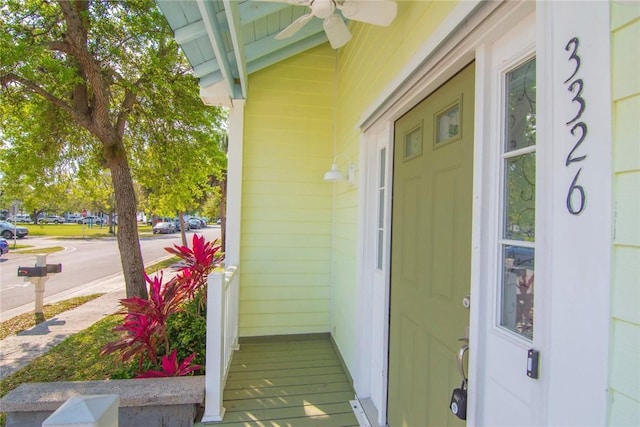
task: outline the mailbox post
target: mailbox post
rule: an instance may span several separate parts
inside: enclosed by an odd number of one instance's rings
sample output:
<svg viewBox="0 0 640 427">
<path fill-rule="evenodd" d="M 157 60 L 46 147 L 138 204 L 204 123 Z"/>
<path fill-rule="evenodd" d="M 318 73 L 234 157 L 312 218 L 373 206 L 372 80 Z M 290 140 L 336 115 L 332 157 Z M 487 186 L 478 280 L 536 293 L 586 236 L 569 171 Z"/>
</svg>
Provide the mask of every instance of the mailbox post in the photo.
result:
<svg viewBox="0 0 640 427">
<path fill-rule="evenodd" d="M 46 262 L 47 254 L 40 254 L 36 256 L 36 263 L 34 267 L 18 267 L 18 277 L 24 277 L 26 282 L 28 280 L 35 286 L 35 312 L 36 316 L 43 316 L 43 300 L 45 288 L 45 284 L 48 279 L 48 274 L 53 273 L 58 273 L 62 271 L 62 264 L 47 264 Z"/>
</svg>

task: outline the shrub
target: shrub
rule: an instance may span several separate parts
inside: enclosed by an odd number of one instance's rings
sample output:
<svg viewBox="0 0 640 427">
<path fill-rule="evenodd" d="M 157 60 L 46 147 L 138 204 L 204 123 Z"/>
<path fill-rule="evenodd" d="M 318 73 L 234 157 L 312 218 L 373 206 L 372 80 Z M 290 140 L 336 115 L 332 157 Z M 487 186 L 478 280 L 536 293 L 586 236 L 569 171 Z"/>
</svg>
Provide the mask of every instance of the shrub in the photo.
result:
<svg viewBox="0 0 640 427">
<path fill-rule="evenodd" d="M 113 329 L 121 333 L 120 338 L 103 346 L 102 354 L 119 353 L 122 362 L 132 362 L 131 370 L 118 372 L 116 376 L 121 378 L 130 375 L 139 378 L 159 376 L 179 376 L 186 375 L 201 369 L 196 361 L 204 361 L 205 354 L 206 318 L 206 286 L 208 274 L 221 263 L 222 257 L 215 243 L 205 242 L 204 237 L 194 235 L 191 248 L 177 245 L 166 250 L 182 259 L 178 274 L 167 282 L 163 284 L 163 275 L 145 276 L 149 289 L 149 299 L 134 297 L 121 300 L 124 318 L 122 323 Z"/>
</svg>

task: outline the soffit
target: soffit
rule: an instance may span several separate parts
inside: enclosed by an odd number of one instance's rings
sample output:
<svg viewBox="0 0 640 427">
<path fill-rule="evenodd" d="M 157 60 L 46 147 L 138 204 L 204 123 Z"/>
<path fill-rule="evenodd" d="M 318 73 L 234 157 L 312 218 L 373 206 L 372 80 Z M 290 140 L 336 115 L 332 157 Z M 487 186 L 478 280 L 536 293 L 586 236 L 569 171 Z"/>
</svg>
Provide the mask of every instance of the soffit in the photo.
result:
<svg viewBox="0 0 640 427">
<path fill-rule="evenodd" d="M 309 12 L 308 7 L 291 5 L 284 3 L 263 2 L 250 0 L 157 0 L 158 5 L 174 32 L 175 37 L 193 68 L 193 72 L 199 80 L 201 96 L 205 103 L 225 105 L 235 99 L 247 99 L 247 76 L 252 73 L 326 42 L 327 38 L 322 26 L 322 19 L 314 19 L 293 36 L 284 40 L 277 40 L 273 37 L 299 17 Z"/>
</svg>

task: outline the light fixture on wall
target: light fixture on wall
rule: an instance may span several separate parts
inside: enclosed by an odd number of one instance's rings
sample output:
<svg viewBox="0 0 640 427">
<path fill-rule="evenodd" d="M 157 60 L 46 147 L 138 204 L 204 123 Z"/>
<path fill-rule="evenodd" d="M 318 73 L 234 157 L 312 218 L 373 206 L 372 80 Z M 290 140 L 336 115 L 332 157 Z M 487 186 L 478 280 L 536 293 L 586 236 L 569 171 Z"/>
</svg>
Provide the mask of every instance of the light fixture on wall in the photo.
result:
<svg viewBox="0 0 640 427">
<path fill-rule="evenodd" d="M 335 157 L 330 170 L 326 172 L 324 176 L 324 180 L 330 182 L 335 182 L 347 180 L 349 184 L 353 185 L 355 181 L 355 169 L 354 165 L 350 162 L 346 173 L 346 179 L 344 173 L 338 169 L 336 161 L 337 157 Z"/>
<path fill-rule="evenodd" d="M 337 150 L 337 102 L 336 104 L 338 87 L 337 77 L 338 59 L 337 51 L 334 51 L 334 59 L 335 63 L 334 68 L 333 97 L 334 97 L 332 130 L 333 132 L 333 150 L 334 156 L 331 169 L 324 174 L 324 180 L 328 182 L 337 182 L 345 180 L 345 174 L 337 167 L 337 160 L 339 157 L 343 157 L 350 162 L 349 163 L 346 173 L 346 179 L 350 185 L 355 185 L 355 168 L 350 159 L 345 154 L 335 154 Z"/>
</svg>

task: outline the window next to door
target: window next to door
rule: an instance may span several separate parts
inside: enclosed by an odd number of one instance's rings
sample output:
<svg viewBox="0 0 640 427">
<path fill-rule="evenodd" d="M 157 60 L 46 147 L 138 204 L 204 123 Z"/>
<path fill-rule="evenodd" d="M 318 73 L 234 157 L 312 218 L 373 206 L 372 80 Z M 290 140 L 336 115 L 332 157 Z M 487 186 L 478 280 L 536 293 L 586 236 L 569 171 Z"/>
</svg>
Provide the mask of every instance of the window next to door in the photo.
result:
<svg viewBox="0 0 640 427">
<path fill-rule="evenodd" d="M 386 148 L 382 148 L 378 152 L 378 201 L 377 223 L 376 228 L 377 228 L 376 245 L 376 267 L 379 271 L 383 269 L 384 245 L 384 232 L 385 210 L 386 173 Z"/>
<path fill-rule="evenodd" d="M 501 195 L 502 217 L 500 231 L 499 246 L 501 265 L 501 282 L 500 325 L 510 331 L 530 340 L 533 339 L 535 264 L 535 216 L 536 150 L 536 62 L 534 58 L 528 60 L 506 73 L 504 77 L 503 136 L 501 155 L 502 174 L 501 185 Z"/>
</svg>

